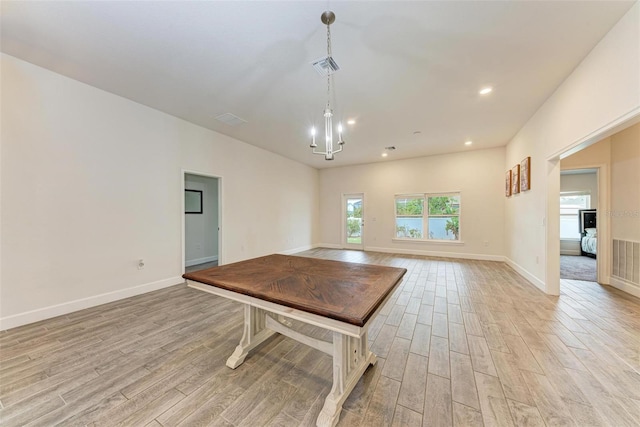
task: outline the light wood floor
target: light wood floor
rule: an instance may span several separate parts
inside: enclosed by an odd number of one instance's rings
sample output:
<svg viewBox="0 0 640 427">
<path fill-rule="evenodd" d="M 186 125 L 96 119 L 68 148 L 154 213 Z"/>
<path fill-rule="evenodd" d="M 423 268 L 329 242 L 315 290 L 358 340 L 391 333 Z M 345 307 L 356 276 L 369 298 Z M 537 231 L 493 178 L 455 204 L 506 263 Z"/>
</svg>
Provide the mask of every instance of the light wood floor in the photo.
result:
<svg viewBox="0 0 640 427">
<path fill-rule="evenodd" d="M 560 298 L 544 295 L 503 263 L 443 259 L 318 249 L 300 255 L 407 267 L 405 280 L 369 331 L 373 351 L 379 356 L 377 365 L 370 367 L 345 404 L 339 426 L 494 426 L 590 425 L 640 426 L 640 300 L 620 292 L 593 283 L 564 281 Z M 236 371 L 225 367 L 225 361 L 241 338 L 241 305 L 180 285 L 0 333 L 0 418 L 2 426 L 103 425 L 143 426 L 204 425 L 239 426 L 313 426 L 331 384 L 331 360 L 328 355 L 279 336 L 257 349 Z"/>
</svg>

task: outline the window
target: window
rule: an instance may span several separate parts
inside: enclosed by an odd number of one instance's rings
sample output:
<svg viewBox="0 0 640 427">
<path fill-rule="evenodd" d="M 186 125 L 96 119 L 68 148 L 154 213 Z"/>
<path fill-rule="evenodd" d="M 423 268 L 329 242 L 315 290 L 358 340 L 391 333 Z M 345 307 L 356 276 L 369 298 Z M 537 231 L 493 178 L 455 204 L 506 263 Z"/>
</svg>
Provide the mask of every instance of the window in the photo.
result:
<svg viewBox="0 0 640 427">
<path fill-rule="evenodd" d="M 460 240 L 460 226 L 459 222 L 460 208 L 460 194 L 455 192 L 450 194 L 435 194 L 401 195 L 396 196 L 395 201 L 396 227 L 396 238 L 420 240 Z"/>
<path fill-rule="evenodd" d="M 580 239 L 579 220 L 578 216 L 579 212 L 579 209 L 586 209 L 590 208 L 590 194 L 587 192 L 562 192 L 560 195 L 560 239 Z"/>
</svg>

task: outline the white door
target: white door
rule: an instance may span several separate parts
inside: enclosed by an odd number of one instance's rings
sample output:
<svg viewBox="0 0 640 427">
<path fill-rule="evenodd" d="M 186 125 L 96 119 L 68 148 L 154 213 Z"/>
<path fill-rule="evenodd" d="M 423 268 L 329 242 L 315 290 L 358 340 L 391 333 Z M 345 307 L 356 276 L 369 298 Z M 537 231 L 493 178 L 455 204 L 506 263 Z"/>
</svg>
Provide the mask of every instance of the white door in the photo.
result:
<svg viewBox="0 0 640 427">
<path fill-rule="evenodd" d="M 342 228 L 343 240 L 343 246 L 346 248 L 364 250 L 364 195 L 360 193 L 358 194 L 345 194 L 343 197 L 343 224 Z"/>
</svg>

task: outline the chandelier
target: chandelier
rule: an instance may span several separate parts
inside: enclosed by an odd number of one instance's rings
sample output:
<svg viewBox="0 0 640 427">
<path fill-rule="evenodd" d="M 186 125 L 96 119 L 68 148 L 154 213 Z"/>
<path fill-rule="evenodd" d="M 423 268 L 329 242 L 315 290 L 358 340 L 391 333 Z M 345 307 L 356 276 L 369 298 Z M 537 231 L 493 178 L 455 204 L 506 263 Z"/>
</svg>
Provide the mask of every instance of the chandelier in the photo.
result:
<svg viewBox="0 0 640 427">
<path fill-rule="evenodd" d="M 314 154 L 324 155 L 326 160 L 334 160 L 334 154 L 342 151 L 343 147 L 345 143 L 342 137 L 343 128 L 340 122 L 337 127 L 337 143 L 339 148 L 334 150 L 333 111 L 331 107 L 331 74 L 340 69 L 331 55 L 331 41 L 330 26 L 335 20 L 335 14 L 331 11 L 325 11 L 321 16 L 321 22 L 327 26 L 327 56 L 316 61 L 312 64 L 316 70 L 323 73 L 326 71 L 327 83 L 327 103 L 324 112 L 325 144 L 325 151 L 317 151 L 316 134 L 316 128 L 312 127 L 311 131 L 312 141 L 310 145 Z"/>
</svg>

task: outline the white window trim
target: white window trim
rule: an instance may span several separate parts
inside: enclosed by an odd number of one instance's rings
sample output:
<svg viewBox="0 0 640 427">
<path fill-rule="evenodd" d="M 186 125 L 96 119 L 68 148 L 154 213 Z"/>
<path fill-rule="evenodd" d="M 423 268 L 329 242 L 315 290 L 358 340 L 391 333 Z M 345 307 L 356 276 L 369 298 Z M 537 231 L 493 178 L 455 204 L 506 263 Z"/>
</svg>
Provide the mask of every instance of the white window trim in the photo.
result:
<svg viewBox="0 0 640 427">
<path fill-rule="evenodd" d="M 393 242 L 433 243 L 443 245 L 464 245 L 464 241 L 462 239 L 462 230 L 463 228 L 460 219 L 462 215 L 462 191 L 449 191 L 447 192 L 421 193 L 404 193 L 394 194 L 393 204 L 394 214 L 394 231 L 392 239 Z M 423 231 L 428 234 L 428 218 L 430 217 L 428 213 L 428 197 L 439 197 L 443 196 L 458 196 L 460 201 L 459 210 L 457 216 L 459 219 L 459 236 L 458 240 L 430 239 L 425 238 L 419 239 L 397 237 L 396 225 L 397 223 L 397 217 L 396 202 L 398 198 L 423 198 L 424 200 L 422 219 L 423 221 Z"/>
</svg>

